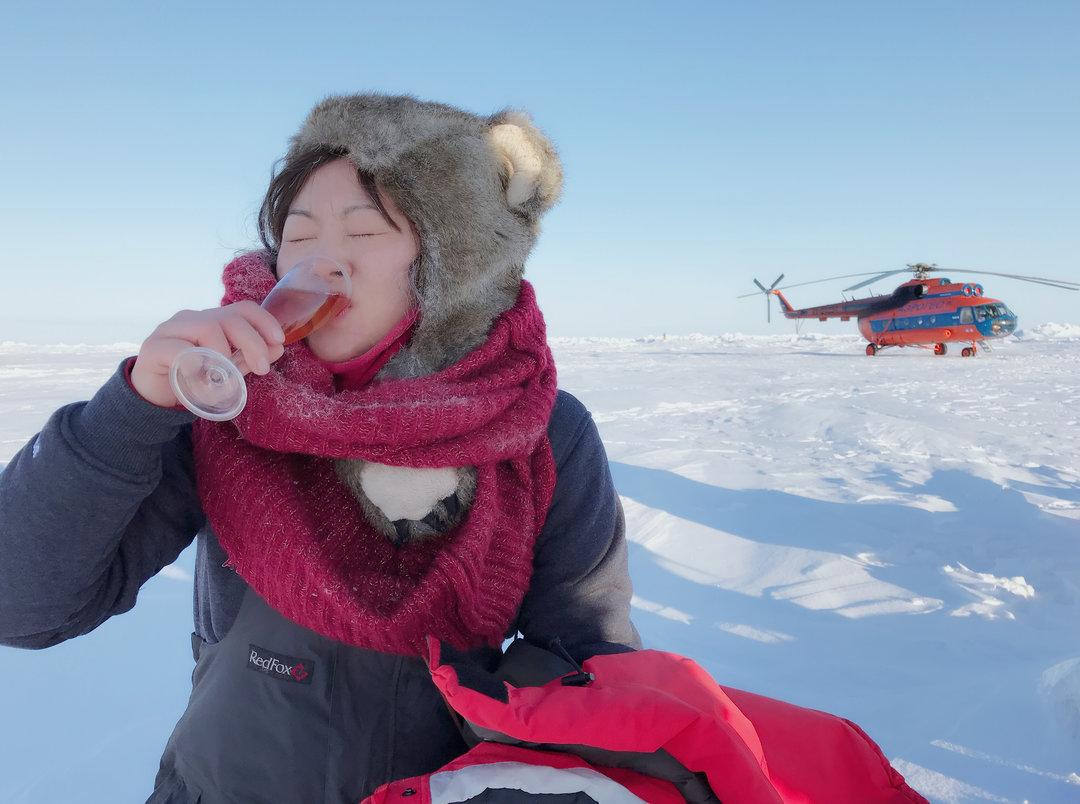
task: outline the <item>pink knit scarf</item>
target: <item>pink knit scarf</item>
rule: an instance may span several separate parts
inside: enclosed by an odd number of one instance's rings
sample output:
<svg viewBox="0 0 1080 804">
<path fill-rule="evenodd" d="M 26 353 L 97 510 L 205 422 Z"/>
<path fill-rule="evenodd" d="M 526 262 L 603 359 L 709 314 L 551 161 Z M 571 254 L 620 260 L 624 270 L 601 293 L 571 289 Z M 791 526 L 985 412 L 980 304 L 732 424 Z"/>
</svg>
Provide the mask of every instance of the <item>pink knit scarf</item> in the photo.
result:
<svg viewBox="0 0 1080 804">
<path fill-rule="evenodd" d="M 320 360 L 323 366 L 333 373 L 336 391 L 360 388 L 367 384 L 408 340 L 419 317 L 419 307 L 413 306 L 379 342 L 358 356 L 339 362 Z"/>
<path fill-rule="evenodd" d="M 535 541 L 547 515 L 556 479 L 547 428 L 556 395 L 556 371 L 532 285 L 523 280 L 517 302 L 494 321 L 485 343 L 449 367 L 424 378 L 375 380 L 361 388 L 336 391 L 332 373 L 301 340 L 289 346 L 267 375 L 247 374 L 248 400 L 244 411 L 230 422 L 195 421 L 192 428 L 196 476 L 201 503 L 232 568 L 275 609 L 294 622 L 347 644 L 403 655 L 422 655 L 427 633 L 460 649 L 501 643 L 529 587 Z M 476 495 L 465 519 L 446 535 L 396 548 L 365 519 L 359 503 L 335 474 L 331 458 L 358 458 L 390 465 L 416 467 L 476 466 Z M 223 305 L 246 299 L 261 303 L 276 281 L 262 252 L 250 252 L 225 266 Z"/>
</svg>

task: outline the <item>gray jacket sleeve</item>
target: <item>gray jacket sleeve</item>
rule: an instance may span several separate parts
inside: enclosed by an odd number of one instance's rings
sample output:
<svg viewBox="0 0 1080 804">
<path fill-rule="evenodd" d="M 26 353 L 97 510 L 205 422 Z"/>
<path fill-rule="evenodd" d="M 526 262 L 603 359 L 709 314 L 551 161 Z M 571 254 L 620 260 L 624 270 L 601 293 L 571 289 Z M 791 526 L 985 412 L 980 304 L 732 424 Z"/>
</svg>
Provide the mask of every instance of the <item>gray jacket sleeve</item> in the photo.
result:
<svg viewBox="0 0 1080 804">
<path fill-rule="evenodd" d="M 533 578 L 520 610 L 517 625 L 524 638 L 545 648 L 557 636 L 565 649 L 579 662 L 593 655 L 642 648 L 640 637 L 630 618 L 631 585 L 622 505 L 614 486 L 602 440 L 590 413 L 575 399 L 581 415 L 566 455 L 557 465 L 557 482 L 550 510 L 536 544 Z"/>
<path fill-rule="evenodd" d="M 71 403 L 58 409 L 0 472 L 0 644 L 38 650 L 91 631 L 108 618 L 133 608 L 140 586 L 180 554 L 206 520 L 196 493 L 190 435 L 193 413 L 159 407 L 141 398 L 129 385 L 123 372 L 126 359 L 89 401 Z"/>
</svg>

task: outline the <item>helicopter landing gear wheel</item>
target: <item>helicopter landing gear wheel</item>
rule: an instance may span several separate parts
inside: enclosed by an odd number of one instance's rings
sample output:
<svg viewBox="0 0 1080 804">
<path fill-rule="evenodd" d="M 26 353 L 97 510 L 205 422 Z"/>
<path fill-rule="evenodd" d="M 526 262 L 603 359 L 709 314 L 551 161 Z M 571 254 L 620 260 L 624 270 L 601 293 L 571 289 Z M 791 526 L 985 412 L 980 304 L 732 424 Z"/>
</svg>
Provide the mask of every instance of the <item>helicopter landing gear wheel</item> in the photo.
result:
<svg viewBox="0 0 1080 804">
<path fill-rule="evenodd" d="M 961 352 L 962 357 L 973 357 L 976 353 L 976 348 L 973 346 L 969 347 L 964 347 Z"/>
<path fill-rule="evenodd" d="M 934 354 L 938 356 L 944 356 L 947 352 L 947 345 L 942 342 L 935 344 L 934 349 Z"/>
<path fill-rule="evenodd" d="M 873 343 L 869 343 L 866 347 L 865 352 L 867 356 L 875 356 L 878 350 L 877 345 Z"/>
</svg>

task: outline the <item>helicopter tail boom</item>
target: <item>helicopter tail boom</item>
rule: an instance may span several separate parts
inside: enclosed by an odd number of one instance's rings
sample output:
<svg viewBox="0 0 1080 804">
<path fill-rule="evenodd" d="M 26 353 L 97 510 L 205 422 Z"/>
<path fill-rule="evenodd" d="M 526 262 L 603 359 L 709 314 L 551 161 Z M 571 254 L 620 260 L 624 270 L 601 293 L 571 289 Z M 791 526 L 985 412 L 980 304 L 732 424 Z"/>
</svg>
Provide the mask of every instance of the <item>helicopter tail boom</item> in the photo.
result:
<svg viewBox="0 0 1080 804">
<path fill-rule="evenodd" d="M 794 308 L 778 288 L 770 288 L 767 292 L 778 297 L 784 316 L 789 319 L 817 319 L 823 321 L 832 318 L 847 320 L 899 307 L 921 296 L 922 286 L 905 285 L 898 288 L 889 296 L 874 296 L 831 304 L 805 308 Z"/>
<path fill-rule="evenodd" d="M 797 312 L 784 295 L 781 290 L 773 288 L 770 292 L 777 297 L 779 303 L 782 311 L 786 318 L 791 318 L 796 317 L 791 314 Z"/>
</svg>

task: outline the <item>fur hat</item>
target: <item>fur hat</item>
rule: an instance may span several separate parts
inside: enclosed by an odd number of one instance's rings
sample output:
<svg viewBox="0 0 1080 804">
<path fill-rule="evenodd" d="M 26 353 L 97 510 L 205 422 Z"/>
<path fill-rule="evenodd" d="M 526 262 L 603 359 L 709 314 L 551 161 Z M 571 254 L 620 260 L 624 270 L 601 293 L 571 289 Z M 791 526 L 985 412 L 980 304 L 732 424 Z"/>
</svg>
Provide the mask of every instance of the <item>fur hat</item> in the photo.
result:
<svg viewBox="0 0 1080 804">
<path fill-rule="evenodd" d="M 419 100 L 411 95 L 361 94 L 328 96 L 316 104 L 290 142 L 288 157 L 318 145 L 341 148 L 358 168 L 369 172 L 417 228 L 421 252 L 410 273 L 420 309 L 420 321 L 411 338 L 378 373 L 375 379 L 424 377 L 454 364 L 485 341 L 493 321 L 516 302 L 527 257 L 540 233 L 539 218 L 559 199 L 563 172 L 555 148 L 524 111 L 505 109 L 483 117 L 446 104 Z M 336 472 L 360 502 L 367 518 L 395 543 L 445 532 L 463 519 L 475 493 L 474 467 L 423 469 L 384 466 L 357 459 L 335 460 Z"/>
</svg>

